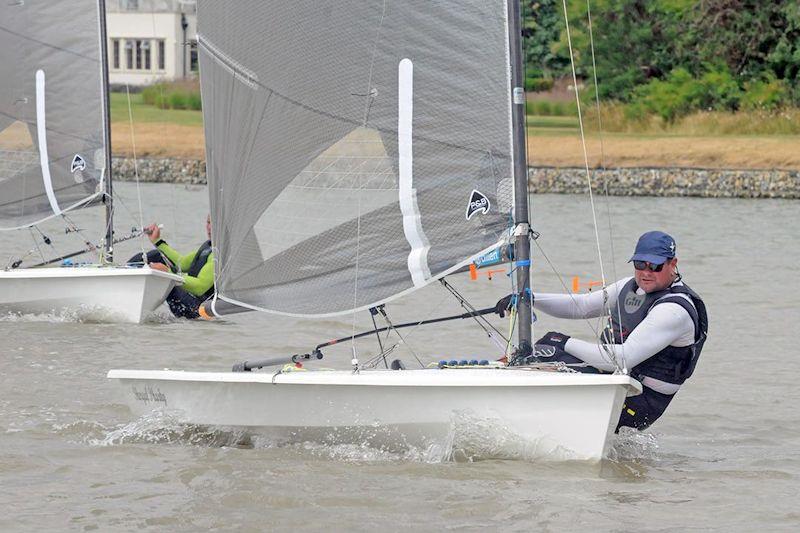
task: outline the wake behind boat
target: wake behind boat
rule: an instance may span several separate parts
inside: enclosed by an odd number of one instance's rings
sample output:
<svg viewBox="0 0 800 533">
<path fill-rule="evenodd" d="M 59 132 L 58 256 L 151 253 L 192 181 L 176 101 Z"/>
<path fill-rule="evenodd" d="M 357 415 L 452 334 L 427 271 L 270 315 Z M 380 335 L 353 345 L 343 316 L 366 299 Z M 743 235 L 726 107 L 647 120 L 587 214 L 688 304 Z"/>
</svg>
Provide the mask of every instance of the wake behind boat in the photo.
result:
<svg viewBox="0 0 800 533">
<path fill-rule="evenodd" d="M 70 256 L 92 252 L 99 261 L 98 265 L 63 268 L 30 268 L 24 258 L 12 258 L 0 275 L 0 311 L 32 313 L 100 311 L 104 320 L 140 323 L 161 304 L 171 289 L 182 282 L 181 276 L 113 265 L 113 245 L 121 239 L 114 239 L 108 99 L 108 67 L 107 63 L 104 2 L 95 0 L 67 0 L 35 6 L 24 2 L 7 2 L 0 5 L 0 72 L 4 73 L 0 81 L 0 230 L 31 230 L 35 248 L 28 255 L 39 252 L 42 266 L 60 261 L 45 258 L 41 248 L 47 250 L 51 239 L 32 230 L 47 219 L 62 219 L 69 233 L 81 236 L 83 247 L 90 241 L 69 219 L 69 211 L 103 202 L 105 206 L 105 238 L 103 244 L 91 245 Z"/>
</svg>

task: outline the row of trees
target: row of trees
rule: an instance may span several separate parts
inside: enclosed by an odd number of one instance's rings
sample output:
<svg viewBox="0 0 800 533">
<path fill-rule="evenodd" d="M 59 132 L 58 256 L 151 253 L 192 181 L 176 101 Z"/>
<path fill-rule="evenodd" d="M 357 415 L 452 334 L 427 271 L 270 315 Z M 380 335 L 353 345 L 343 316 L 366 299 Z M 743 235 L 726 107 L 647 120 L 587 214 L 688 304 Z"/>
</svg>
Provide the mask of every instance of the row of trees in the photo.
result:
<svg viewBox="0 0 800 533">
<path fill-rule="evenodd" d="M 655 113 L 670 121 L 695 110 L 775 109 L 800 103 L 800 1 L 790 0 L 589 0 L 597 69 L 598 87 L 601 99 L 627 103 L 632 113 Z M 524 49 L 529 90 L 544 89 L 554 79 L 571 74 L 562 0 L 525 0 Z M 567 8 L 578 76 L 592 84 L 593 74 L 586 0 L 568 0 Z"/>
</svg>

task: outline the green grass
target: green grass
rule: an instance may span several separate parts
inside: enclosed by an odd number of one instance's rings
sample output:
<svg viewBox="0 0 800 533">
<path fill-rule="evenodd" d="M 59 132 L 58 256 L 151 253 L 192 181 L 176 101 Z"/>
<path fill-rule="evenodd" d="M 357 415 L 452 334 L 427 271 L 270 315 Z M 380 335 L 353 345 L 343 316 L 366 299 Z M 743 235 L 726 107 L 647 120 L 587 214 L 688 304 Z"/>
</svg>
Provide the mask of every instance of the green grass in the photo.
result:
<svg viewBox="0 0 800 533">
<path fill-rule="evenodd" d="M 142 94 L 130 94 L 130 100 L 134 123 L 151 122 L 170 123 L 179 125 L 203 127 L 202 111 L 167 109 L 161 109 L 144 103 Z M 126 93 L 111 93 L 110 98 L 111 122 L 129 122 L 129 115 L 128 98 Z"/>
<path fill-rule="evenodd" d="M 562 129 L 566 128 L 571 130 L 578 129 L 578 122 L 577 117 L 563 116 L 545 116 L 529 114 L 526 118 L 526 123 L 528 128 L 539 129 L 550 129 L 554 128 L 558 129 Z"/>
</svg>

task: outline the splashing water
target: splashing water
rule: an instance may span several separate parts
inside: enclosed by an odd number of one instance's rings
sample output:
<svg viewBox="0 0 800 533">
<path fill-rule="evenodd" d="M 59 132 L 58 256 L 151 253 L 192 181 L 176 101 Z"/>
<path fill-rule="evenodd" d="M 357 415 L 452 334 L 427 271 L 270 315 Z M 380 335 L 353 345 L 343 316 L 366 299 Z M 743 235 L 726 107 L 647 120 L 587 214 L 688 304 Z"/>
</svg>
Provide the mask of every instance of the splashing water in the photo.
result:
<svg viewBox="0 0 800 533">
<path fill-rule="evenodd" d="M 0 322 L 35 322 L 58 323 L 80 323 L 84 321 L 78 312 L 64 310 L 62 311 L 53 311 L 46 313 L 18 313 L 10 311 L 0 314 Z"/>
<path fill-rule="evenodd" d="M 165 411 L 154 411 L 130 423 L 105 431 L 101 437 L 87 439 L 88 444 L 98 446 L 107 446 L 127 444 L 186 444 L 194 446 L 213 447 L 233 447 L 248 448 L 252 447 L 249 437 L 244 431 L 215 428 L 181 423 L 177 414 Z"/>
<path fill-rule="evenodd" d="M 659 446 L 657 436 L 651 433 L 643 433 L 632 428 L 621 427 L 618 436 L 613 440 L 609 455 L 609 460 L 616 462 L 633 461 L 654 461 L 658 460 L 658 454 Z"/>
<path fill-rule="evenodd" d="M 83 442 L 95 446 L 109 446 L 129 444 L 170 444 L 206 447 L 234 447 L 244 449 L 283 449 L 317 458 L 349 462 L 386 462 L 403 461 L 427 463 L 470 462 L 493 460 L 518 460 L 530 462 L 557 462 L 574 460 L 576 455 L 572 451 L 559 446 L 545 437 L 534 441 L 521 437 L 496 419 L 476 416 L 473 412 L 458 411 L 452 414 L 449 430 L 438 438 L 429 438 L 424 446 L 412 446 L 401 432 L 377 424 L 367 428 L 336 428 L 316 432 L 300 429 L 277 434 L 237 428 L 214 427 L 184 424 L 179 413 L 165 410 L 151 412 L 130 423 L 110 428 L 95 423 L 79 422 L 58 427 L 61 433 L 84 433 Z M 654 458 L 658 446 L 654 435 L 623 431 L 613 444 L 609 459 L 614 462 Z"/>
</svg>

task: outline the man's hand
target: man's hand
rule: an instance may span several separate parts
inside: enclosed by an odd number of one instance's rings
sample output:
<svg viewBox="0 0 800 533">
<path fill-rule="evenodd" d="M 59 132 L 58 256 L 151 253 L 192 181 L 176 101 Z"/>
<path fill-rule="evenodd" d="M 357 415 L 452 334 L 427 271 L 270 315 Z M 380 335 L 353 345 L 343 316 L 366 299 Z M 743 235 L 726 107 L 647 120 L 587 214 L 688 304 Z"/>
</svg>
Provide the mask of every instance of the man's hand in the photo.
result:
<svg viewBox="0 0 800 533">
<path fill-rule="evenodd" d="M 511 310 L 513 306 L 512 302 L 515 295 L 513 294 L 509 294 L 499 300 L 496 304 L 495 309 L 495 313 L 497 314 L 502 318 L 504 318 L 507 311 Z M 531 305 L 533 305 L 533 296 L 531 293 Z"/>
<path fill-rule="evenodd" d="M 569 339 L 571 337 L 562 333 L 551 331 L 546 334 L 538 340 L 536 341 L 535 345 L 547 345 L 556 347 L 566 352 L 566 343 Z"/>
<path fill-rule="evenodd" d="M 144 228 L 144 232 L 152 243 L 156 243 L 160 238 L 160 229 L 158 225 L 154 223 Z"/>
<path fill-rule="evenodd" d="M 170 272 L 170 270 L 168 266 L 162 263 L 149 263 L 149 267 L 154 270 L 157 270 L 165 272 Z"/>
<path fill-rule="evenodd" d="M 511 309 L 512 305 L 513 294 L 509 294 L 499 300 L 496 304 L 495 309 L 495 313 L 499 315 L 501 318 L 505 318 L 505 313 Z"/>
</svg>

